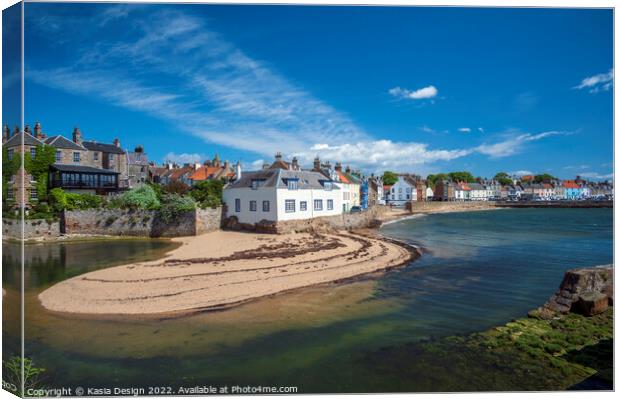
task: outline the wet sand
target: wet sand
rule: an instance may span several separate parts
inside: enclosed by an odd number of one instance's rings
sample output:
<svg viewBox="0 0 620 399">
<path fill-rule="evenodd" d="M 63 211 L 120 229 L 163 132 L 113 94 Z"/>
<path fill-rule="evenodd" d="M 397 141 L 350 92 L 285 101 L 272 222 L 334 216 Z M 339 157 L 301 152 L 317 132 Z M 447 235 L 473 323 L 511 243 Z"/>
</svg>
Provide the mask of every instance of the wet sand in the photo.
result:
<svg viewBox="0 0 620 399">
<path fill-rule="evenodd" d="M 92 272 L 63 281 L 42 292 L 39 296 L 42 306 L 53 311 L 82 314 L 113 315 L 166 315 L 227 308 L 258 298 L 300 288 L 347 279 L 405 264 L 415 255 L 411 250 L 402 245 L 375 237 L 342 232 L 337 234 L 311 234 L 267 235 L 218 231 L 197 236 L 173 239 L 183 244 L 160 260 L 124 265 Z"/>
</svg>

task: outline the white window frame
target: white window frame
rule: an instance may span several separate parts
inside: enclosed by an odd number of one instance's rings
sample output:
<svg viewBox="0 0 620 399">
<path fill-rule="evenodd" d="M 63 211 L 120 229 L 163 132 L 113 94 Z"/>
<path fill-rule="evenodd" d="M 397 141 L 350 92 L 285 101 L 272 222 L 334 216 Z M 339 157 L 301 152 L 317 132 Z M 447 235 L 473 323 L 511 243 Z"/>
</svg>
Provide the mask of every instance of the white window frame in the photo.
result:
<svg viewBox="0 0 620 399">
<path fill-rule="evenodd" d="M 285 202 L 285 213 L 294 213 L 295 211 L 295 200 L 293 199 L 286 199 Z"/>
<path fill-rule="evenodd" d="M 314 202 L 314 211 L 322 211 L 323 209 L 323 200 L 321 199 L 315 199 Z"/>
<path fill-rule="evenodd" d="M 255 200 L 250 200 L 249 203 L 249 207 L 251 212 L 256 212 L 257 210 L 257 201 Z"/>
<path fill-rule="evenodd" d="M 327 199 L 327 210 L 332 210 L 334 209 L 333 200 L 334 199 Z"/>
<path fill-rule="evenodd" d="M 81 161 L 81 153 L 79 152 L 73 152 L 73 162 L 76 163 L 80 163 Z M 76 157 L 77 155 L 77 159 L 76 161 Z"/>
<path fill-rule="evenodd" d="M 262 211 L 265 212 L 269 212 L 270 210 L 270 201 L 266 200 L 262 201 Z"/>
<path fill-rule="evenodd" d="M 236 213 L 240 213 L 241 211 L 241 199 L 237 198 L 235 200 L 235 211 Z"/>
<path fill-rule="evenodd" d="M 300 211 L 307 211 L 307 201 L 300 201 Z"/>
</svg>

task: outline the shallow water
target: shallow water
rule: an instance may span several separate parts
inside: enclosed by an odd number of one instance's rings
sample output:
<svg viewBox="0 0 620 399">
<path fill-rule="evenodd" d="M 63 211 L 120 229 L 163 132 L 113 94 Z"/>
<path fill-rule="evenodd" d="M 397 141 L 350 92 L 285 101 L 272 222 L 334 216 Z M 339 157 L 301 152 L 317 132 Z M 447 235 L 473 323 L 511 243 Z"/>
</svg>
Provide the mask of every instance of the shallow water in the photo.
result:
<svg viewBox="0 0 620 399">
<path fill-rule="evenodd" d="M 315 287 L 259 300 L 230 310 L 164 320 L 117 319 L 99 320 L 51 314 L 40 307 L 36 295 L 51 284 L 84 272 L 124 262 L 156 258 L 172 247 L 164 241 L 127 241 L 26 246 L 26 353 L 45 369 L 46 386 L 137 387 L 157 386 L 230 385 L 297 386 L 300 393 L 416 390 L 417 381 L 399 379 L 398 369 L 383 375 L 367 363 L 368 353 L 375 353 L 381 348 L 429 338 L 482 330 L 524 315 L 528 310 L 540 305 L 553 293 L 567 268 L 612 263 L 612 209 L 510 209 L 497 211 L 430 215 L 386 225 L 380 233 L 423 246 L 427 252 L 417 261 L 379 277 L 345 284 Z M 13 304 L 19 280 L 16 245 L 3 244 L 3 286 L 7 291 L 5 310 Z M 3 321 L 5 353 L 18 347 L 18 326 L 6 317 Z"/>
</svg>

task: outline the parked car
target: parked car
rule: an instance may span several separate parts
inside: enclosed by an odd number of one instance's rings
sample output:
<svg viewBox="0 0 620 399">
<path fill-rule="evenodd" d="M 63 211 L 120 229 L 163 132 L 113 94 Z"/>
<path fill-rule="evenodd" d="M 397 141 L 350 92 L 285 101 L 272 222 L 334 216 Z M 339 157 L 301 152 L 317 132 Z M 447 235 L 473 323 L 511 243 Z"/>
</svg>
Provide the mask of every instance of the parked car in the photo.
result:
<svg viewBox="0 0 620 399">
<path fill-rule="evenodd" d="M 351 206 L 350 213 L 358 213 L 362 212 L 362 208 L 359 206 L 353 206 L 352 208 Z"/>
</svg>

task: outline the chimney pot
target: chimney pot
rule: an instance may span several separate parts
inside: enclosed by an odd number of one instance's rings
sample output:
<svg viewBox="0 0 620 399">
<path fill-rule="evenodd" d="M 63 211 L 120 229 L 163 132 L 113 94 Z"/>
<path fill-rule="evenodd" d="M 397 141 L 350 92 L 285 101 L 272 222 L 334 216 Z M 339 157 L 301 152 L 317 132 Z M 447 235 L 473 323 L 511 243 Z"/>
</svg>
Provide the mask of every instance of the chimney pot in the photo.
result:
<svg viewBox="0 0 620 399">
<path fill-rule="evenodd" d="M 73 132 L 73 141 L 77 144 L 81 144 L 82 142 L 81 132 L 79 128 L 79 127 L 75 126 Z"/>
<path fill-rule="evenodd" d="M 116 147 L 120 147 L 120 140 L 117 138 L 115 138 L 113 142 L 113 143 Z"/>
</svg>

